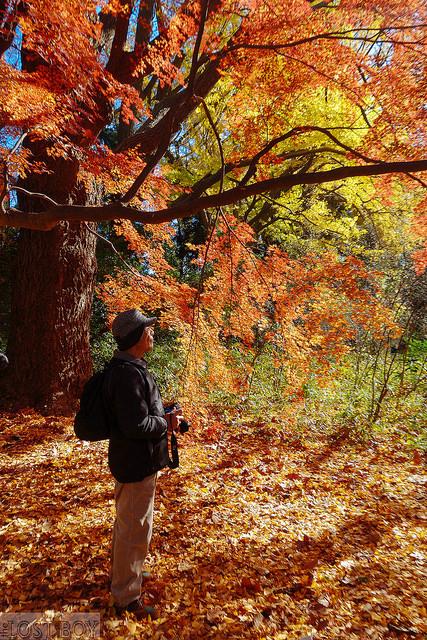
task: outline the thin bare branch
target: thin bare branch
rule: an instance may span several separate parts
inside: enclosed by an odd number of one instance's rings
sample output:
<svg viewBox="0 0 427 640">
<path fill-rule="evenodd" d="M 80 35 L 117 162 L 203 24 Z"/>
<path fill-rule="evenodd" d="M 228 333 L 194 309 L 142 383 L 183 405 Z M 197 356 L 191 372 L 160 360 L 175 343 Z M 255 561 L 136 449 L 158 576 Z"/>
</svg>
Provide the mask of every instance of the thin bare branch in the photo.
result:
<svg viewBox="0 0 427 640">
<path fill-rule="evenodd" d="M 198 62 L 199 52 L 204 31 L 205 25 L 207 19 L 209 7 L 209 0 L 200 0 L 200 21 L 197 35 L 195 45 L 193 50 L 192 61 L 188 81 L 187 89 L 189 94 L 192 95 L 194 94 L 194 88 L 195 80 L 198 68 Z"/>
<path fill-rule="evenodd" d="M 90 233 L 108 245 L 111 249 L 118 257 L 120 260 L 127 268 L 133 275 L 139 278 L 143 278 L 142 274 L 140 273 L 122 257 L 120 253 L 116 248 L 112 242 L 99 233 L 93 229 L 91 229 L 89 225 L 85 222 L 85 226 Z"/>
<path fill-rule="evenodd" d="M 326 128 L 315 126 L 302 126 L 300 127 L 295 127 L 286 133 L 273 139 L 256 154 L 250 162 L 247 172 L 241 181 L 242 185 L 246 184 L 255 173 L 257 164 L 261 158 L 274 148 L 278 144 L 285 141 L 291 137 L 298 136 L 315 131 L 323 134 L 331 139 L 336 145 L 355 156 L 367 162 L 377 163 L 381 160 L 373 159 L 368 157 L 342 142 Z M 310 153 L 316 153 L 315 149 Z"/>
<path fill-rule="evenodd" d="M 32 192 L 22 187 L 18 186 L 14 186 L 13 185 L 12 190 L 24 193 L 29 196 L 39 198 L 44 200 L 52 204 L 56 207 L 60 207 L 61 205 L 49 196 L 46 196 L 48 195 L 42 193 Z"/>
<path fill-rule="evenodd" d="M 220 136 L 213 119 L 209 109 L 203 97 L 196 96 L 202 105 L 210 125 L 213 130 L 218 146 L 221 160 L 220 177 L 220 182 L 219 193 L 222 193 L 225 174 L 225 158 L 221 140 Z"/>
<path fill-rule="evenodd" d="M 223 56 L 230 52 L 241 49 L 278 51 L 288 48 L 292 48 L 313 42 L 319 40 L 341 40 L 373 42 L 372 38 L 377 38 L 391 31 L 401 31 L 414 30 L 418 28 L 423 28 L 427 26 L 425 23 L 421 23 L 411 25 L 393 26 L 382 28 L 364 28 L 350 29 L 342 31 L 328 32 L 322 32 L 322 33 L 292 41 L 280 43 L 239 43 L 233 44 L 223 50 L 219 55 Z M 390 40 L 390 44 L 400 44 L 407 45 L 409 44 L 422 45 L 423 41 L 400 41 Z M 372 36 L 365 36 L 347 35 L 356 33 L 355 32 L 360 33 L 362 32 L 369 33 L 373 32 Z"/>
<path fill-rule="evenodd" d="M 209 237 L 206 246 L 200 275 L 199 279 L 193 307 L 192 328 L 189 342 L 189 346 L 186 358 L 186 369 L 188 364 L 192 345 L 197 334 L 197 330 L 200 314 L 200 302 L 203 283 L 209 251 L 219 215 L 223 215 L 220 207 L 217 207 L 216 214 L 210 230 Z M 203 97 L 196 96 L 202 105 L 209 123 L 212 128 L 217 141 L 221 161 L 220 176 L 219 194 L 222 194 L 225 172 L 225 159 L 221 140 L 209 109 Z"/>
</svg>

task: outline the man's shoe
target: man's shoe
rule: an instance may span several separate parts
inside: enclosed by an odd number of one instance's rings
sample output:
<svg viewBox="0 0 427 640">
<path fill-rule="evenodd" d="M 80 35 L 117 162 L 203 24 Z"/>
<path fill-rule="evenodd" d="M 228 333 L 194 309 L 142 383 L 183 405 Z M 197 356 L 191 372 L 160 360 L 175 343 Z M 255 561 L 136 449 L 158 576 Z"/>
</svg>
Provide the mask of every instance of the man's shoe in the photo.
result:
<svg viewBox="0 0 427 640">
<path fill-rule="evenodd" d="M 121 615 L 126 612 L 134 615 L 137 620 L 145 620 L 149 618 L 152 620 L 158 619 L 158 614 L 155 608 L 151 606 L 144 604 L 141 599 L 138 599 L 133 601 L 124 607 L 119 607 L 115 605 L 116 614 Z"/>
</svg>

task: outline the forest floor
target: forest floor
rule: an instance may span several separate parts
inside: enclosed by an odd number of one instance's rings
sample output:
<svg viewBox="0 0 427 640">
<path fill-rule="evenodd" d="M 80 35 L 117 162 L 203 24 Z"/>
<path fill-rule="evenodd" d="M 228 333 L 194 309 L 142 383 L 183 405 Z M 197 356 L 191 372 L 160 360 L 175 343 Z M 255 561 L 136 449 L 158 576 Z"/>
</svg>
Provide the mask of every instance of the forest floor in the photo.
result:
<svg viewBox="0 0 427 640">
<path fill-rule="evenodd" d="M 0 610 L 7 612 L 41 611 L 54 617 L 67 612 L 99 612 L 102 639 L 152 638 L 162 640 L 262 638 L 266 640 L 414 638 L 427 638 L 427 546 L 425 501 L 427 477 L 423 456 L 379 439 L 364 446 L 353 445 L 345 438 L 286 436 L 277 425 L 247 424 L 233 425 L 208 443 L 195 434 L 181 437 L 181 467 L 161 474 L 158 484 L 154 534 L 148 566 L 153 575 L 145 590 L 147 602 L 154 602 L 160 611 L 159 620 L 137 623 L 132 617 L 120 619 L 113 613 L 108 588 L 110 537 L 114 517 L 113 484 L 106 464 L 106 443 L 85 444 L 75 440 L 70 420 L 27 413 L 0 417 L 0 448 L 2 519 L 0 526 L 2 552 L 0 570 L 1 597 Z"/>
</svg>

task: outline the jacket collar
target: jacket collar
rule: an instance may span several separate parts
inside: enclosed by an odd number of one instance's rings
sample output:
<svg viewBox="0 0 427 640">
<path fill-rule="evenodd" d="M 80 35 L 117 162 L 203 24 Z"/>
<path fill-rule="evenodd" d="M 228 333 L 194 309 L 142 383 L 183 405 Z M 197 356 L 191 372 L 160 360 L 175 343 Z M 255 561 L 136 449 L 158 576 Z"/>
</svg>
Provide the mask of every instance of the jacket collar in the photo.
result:
<svg viewBox="0 0 427 640">
<path fill-rule="evenodd" d="M 132 362 L 136 365 L 143 366 L 141 367 L 147 368 L 147 363 L 145 359 L 141 358 L 137 358 L 125 351 L 123 351 L 116 349 L 113 354 L 113 357 L 119 359 L 127 361 Z"/>
</svg>

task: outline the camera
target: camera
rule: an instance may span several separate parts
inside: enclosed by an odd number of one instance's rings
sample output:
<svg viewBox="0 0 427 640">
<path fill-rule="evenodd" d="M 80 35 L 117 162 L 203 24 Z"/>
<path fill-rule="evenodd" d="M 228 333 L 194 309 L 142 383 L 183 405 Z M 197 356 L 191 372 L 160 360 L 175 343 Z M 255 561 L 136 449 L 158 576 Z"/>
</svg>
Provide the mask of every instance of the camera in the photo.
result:
<svg viewBox="0 0 427 640">
<path fill-rule="evenodd" d="M 181 406 L 177 401 L 173 403 L 165 406 L 164 408 L 165 414 L 167 414 L 171 413 L 176 410 L 181 410 Z M 179 424 L 180 433 L 182 434 L 188 432 L 190 424 L 185 420 L 181 420 Z"/>
</svg>

